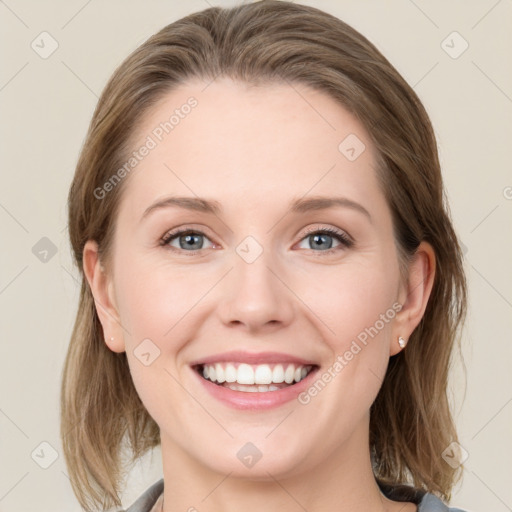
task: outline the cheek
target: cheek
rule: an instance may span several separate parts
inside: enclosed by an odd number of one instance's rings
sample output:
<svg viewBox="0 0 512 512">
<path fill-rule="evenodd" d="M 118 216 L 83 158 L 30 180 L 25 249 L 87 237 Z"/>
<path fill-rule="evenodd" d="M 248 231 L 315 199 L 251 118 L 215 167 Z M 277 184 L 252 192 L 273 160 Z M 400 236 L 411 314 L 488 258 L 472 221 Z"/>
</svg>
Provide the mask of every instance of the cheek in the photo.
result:
<svg viewBox="0 0 512 512">
<path fill-rule="evenodd" d="M 364 341 L 364 333 L 376 324 L 378 331 L 387 332 L 396 313 L 392 307 L 397 297 L 398 270 L 391 265 L 387 266 L 373 262 L 365 262 L 351 265 L 342 265 L 312 272 L 305 276 L 295 283 L 294 291 L 310 309 L 311 321 L 321 325 L 326 338 L 331 340 L 331 345 L 338 350 L 342 350 L 361 334 L 360 338 Z M 385 321 L 381 320 L 381 315 L 385 315 Z"/>
<path fill-rule="evenodd" d="M 354 412 L 359 416 L 365 414 L 377 394 L 386 371 L 389 360 L 389 348 L 392 325 L 396 314 L 398 267 L 391 264 L 373 263 L 353 265 L 338 268 L 335 273 L 331 267 L 328 279 L 318 281 L 312 286 L 313 281 L 310 277 L 303 288 L 303 293 L 308 295 L 303 302 L 313 305 L 314 313 L 321 321 L 324 340 L 328 346 L 331 358 L 324 380 L 331 382 L 324 387 L 321 383 L 318 388 L 325 389 L 325 397 Z M 317 319 L 316 324 L 321 325 Z"/>
<path fill-rule="evenodd" d="M 160 344 L 173 337 L 187 322 L 187 316 L 193 313 L 194 307 L 208 289 L 208 284 L 212 279 L 211 271 L 203 280 L 202 272 L 197 272 L 191 267 L 187 270 L 181 270 L 159 262 L 140 262 L 134 261 L 125 267 L 124 272 L 118 274 L 118 283 L 116 287 L 119 291 L 119 311 L 123 324 L 130 333 L 128 337 L 131 344 L 137 344 L 145 338 L 153 339 Z"/>
</svg>

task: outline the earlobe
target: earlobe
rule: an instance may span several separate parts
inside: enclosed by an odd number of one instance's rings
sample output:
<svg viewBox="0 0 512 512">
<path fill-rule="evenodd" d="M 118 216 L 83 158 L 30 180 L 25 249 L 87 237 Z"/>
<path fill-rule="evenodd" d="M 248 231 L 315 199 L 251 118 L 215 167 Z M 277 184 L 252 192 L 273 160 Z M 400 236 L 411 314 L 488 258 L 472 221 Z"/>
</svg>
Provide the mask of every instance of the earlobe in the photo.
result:
<svg viewBox="0 0 512 512">
<path fill-rule="evenodd" d="M 88 240 L 84 246 L 83 255 L 83 269 L 94 299 L 96 311 L 99 319 L 102 325 L 105 338 L 105 342 L 112 351 L 120 353 L 125 351 L 123 334 L 119 316 L 114 298 L 113 287 L 111 280 L 105 271 L 99 259 L 98 246 L 96 241 Z"/>
<path fill-rule="evenodd" d="M 433 286 L 435 276 L 436 262 L 435 253 L 431 245 L 426 242 L 422 242 L 419 246 L 412 258 L 409 267 L 407 282 L 401 287 L 400 294 L 400 303 L 403 305 L 400 311 L 396 316 L 393 331 L 393 339 L 390 348 L 390 355 L 394 355 L 405 348 L 405 343 L 399 340 L 408 340 L 414 330 L 420 322 L 424 314 Z"/>
</svg>

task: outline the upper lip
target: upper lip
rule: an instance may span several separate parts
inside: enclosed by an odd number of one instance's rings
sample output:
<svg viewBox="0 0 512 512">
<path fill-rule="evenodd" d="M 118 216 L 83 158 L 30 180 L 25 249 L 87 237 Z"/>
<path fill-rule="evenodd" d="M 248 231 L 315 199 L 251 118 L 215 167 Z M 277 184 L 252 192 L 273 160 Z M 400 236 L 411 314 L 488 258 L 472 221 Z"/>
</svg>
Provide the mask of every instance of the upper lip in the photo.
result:
<svg viewBox="0 0 512 512">
<path fill-rule="evenodd" d="M 275 352 L 262 352 L 230 351 L 205 357 L 197 360 L 190 363 L 191 366 L 202 365 L 224 362 L 235 362 L 251 364 L 266 364 L 289 363 L 299 364 L 304 366 L 311 365 L 316 365 L 316 363 L 293 355 Z"/>
</svg>

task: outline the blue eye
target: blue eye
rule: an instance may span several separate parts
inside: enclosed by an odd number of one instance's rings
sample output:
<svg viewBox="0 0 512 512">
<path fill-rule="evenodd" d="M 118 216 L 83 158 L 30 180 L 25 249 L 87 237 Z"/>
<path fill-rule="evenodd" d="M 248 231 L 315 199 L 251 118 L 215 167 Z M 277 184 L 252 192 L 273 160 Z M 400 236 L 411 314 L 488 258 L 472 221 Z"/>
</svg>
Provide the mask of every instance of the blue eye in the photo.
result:
<svg viewBox="0 0 512 512">
<path fill-rule="evenodd" d="M 300 241 L 308 241 L 312 249 L 316 249 L 320 248 L 320 251 L 315 250 L 314 252 L 330 252 L 338 250 L 340 245 L 345 248 L 350 248 L 353 244 L 352 240 L 342 232 L 331 228 L 325 228 L 318 230 L 311 231 Z M 333 238 L 340 244 L 337 246 L 333 247 Z"/>
<path fill-rule="evenodd" d="M 203 239 L 207 239 L 203 233 L 197 231 L 193 231 L 189 229 L 185 229 L 169 233 L 162 238 L 162 245 L 169 246 L 174 249 L 179 250 L 183 250 L 187 252 L 203 249 Z M 172 245 L 171 242 L 175 240 L 178 242 L 178 247 Z"/>
<path fill-rule="evenodd" d="M 301 240 L 301 243 L 305 241 L 309 242 L 310 247 L 305 247 L 318 253 L 331 253 L 344 248 L 350 248 L 355 244 L 344 232 L 331 228 L 325 228 L 323 229 L 310 230 Z M 187 228 L 184 228 L 168 233 L 162 238 L 160 244 L 173 250 L 187 252 L 193 254 L 202 249 L 213 247 L 213 243 L 210 247 L 204 247 L 204 241 L 209 240 L 203 232 Z M 333 247 L 333 239 L 339 244 Z M 177 246 L 173 243 L 177 241 Z"/>
</svg>

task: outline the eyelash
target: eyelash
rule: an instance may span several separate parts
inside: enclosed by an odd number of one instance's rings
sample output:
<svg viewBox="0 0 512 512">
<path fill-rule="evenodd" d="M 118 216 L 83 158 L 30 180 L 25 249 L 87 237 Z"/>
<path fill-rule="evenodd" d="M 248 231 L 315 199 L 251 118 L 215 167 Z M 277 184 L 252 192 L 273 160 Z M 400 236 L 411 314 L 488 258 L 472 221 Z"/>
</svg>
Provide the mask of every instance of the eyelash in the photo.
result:
<svg viewBox="0 0 512 512">
<path fill-rule="evenodd" d="M 318 255 L 329 255 L 339 250 L 343 247 L 347 249 L 352 247 L 354 244 L 353 240 L 350 238 L 343 232 L 333 228 L 309 228 L 299 242 L 314 234 L 326 234 L 331 236 L 341 243 L 339 246 L 322 251 L 316 251 L 309 249 L 315 253 L 321 253 Z M 208 238 L 206 234 L 199 230 L 198 230 L 185 227 L 166 233 L 160 241 L 160 245 L 169 250 L 184 253 L 191 256 L 197 255 L 197 253 L 203 249 L 187 251 L 170 246 L 169 242 L 181 235 L 188 234 L 192 234 L 204 236 Z"/>
</svg>

